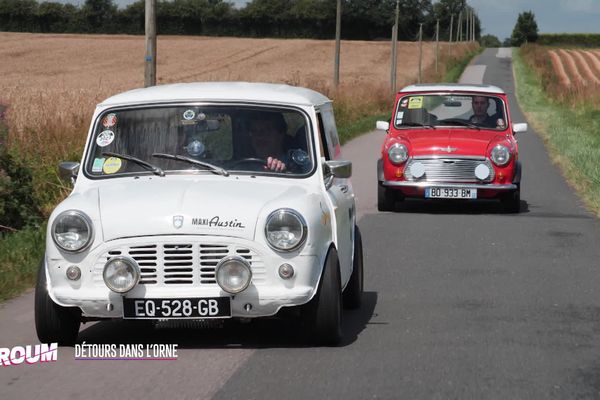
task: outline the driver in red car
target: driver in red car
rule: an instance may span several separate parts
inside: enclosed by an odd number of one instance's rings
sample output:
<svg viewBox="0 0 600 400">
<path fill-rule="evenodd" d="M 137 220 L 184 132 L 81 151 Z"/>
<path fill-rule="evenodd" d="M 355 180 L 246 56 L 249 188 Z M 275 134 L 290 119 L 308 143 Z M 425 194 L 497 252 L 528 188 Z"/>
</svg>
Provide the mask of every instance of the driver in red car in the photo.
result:
<svg viewBox="0 0 600 400">
<path fill-rule="evenodd" d="M 487 110 L 489 106 L 489 99 L 484 96 L 473 96 L 472 100 L 473 116 L 469 117 L 469 122 L 481 126 L 492 128 L 496 128 L 496 120 L 494 117 L 487 114 Z"/>
</svg>

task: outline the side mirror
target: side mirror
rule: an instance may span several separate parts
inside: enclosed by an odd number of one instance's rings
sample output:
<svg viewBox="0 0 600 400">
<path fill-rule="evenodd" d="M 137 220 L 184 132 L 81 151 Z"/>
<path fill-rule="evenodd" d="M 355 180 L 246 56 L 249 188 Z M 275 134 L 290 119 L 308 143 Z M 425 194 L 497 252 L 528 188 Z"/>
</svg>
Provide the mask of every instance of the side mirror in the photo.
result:
<svg viewBox="0 0 600 400">
<path fill-rule="evenodd" d="M 70 181 L 72 185 L 75 183 L 78 172 L 79 174 L 80 163 L 74 162 L 61 162 L 59 165 L 59 174 L 60 178 L 66 181 Z"/>
<path fill-rule="evenodd" d="M 385 130 L 385 131 L 389 130 L 390 125 L 389 122 L 385 121 L 377 121 L 376 124 L 376 129 L 379 130 Z"/>
<path fill-rule="evenodd" d="M 527 132 L 528 126 L 528 124 L 526 123 L 515 123 L 517 124 L 513 124 L 513 133 L 515 134 L 519 133 L 523 133 Z"/>
<path fill-rule="evenodd" d="M 323 165 L 324 175 L 326 188 L 328 189 L 332 186 L 333 178 L 350 178 L 352 174 L 352 162 L 347 160 L 332 160 L 328 161 L 325 161 Z"/>
</svg>

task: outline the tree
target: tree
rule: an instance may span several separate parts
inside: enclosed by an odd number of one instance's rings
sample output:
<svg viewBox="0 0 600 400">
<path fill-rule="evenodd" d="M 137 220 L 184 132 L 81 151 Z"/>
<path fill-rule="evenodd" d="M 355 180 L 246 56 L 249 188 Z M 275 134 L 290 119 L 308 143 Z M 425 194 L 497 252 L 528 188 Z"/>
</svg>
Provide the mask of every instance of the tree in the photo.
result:
<svg viewBox="0 0 600 400">
<path fill-rule="evenodd" d="M 527 11 L 529 12 L 520 13 L 518 17 L 517 21 L 512 33 L 511 40 L 513 46 L 520 46 L 524 43 L 529 42 L 533 42 L 537 41 L 538 35 L 538 29 L 535 17 L 532 11 Z"/>
<path fill-rule="evenodd" d="M 480 42 L 481 46 L 486 47 L 501 47 L 501 42 L 496 36 L 488 34 L 486 35 L 485 35 L 480 38 Z"/>
</svg>

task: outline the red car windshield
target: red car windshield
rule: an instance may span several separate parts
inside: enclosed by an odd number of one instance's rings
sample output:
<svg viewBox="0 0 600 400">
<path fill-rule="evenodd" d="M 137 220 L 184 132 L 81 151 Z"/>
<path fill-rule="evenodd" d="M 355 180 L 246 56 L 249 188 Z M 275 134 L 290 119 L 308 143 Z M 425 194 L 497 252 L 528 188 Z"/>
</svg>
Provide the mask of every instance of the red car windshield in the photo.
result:
<svg viewBox="0 0 600 400">
<path fill-rule="evenodd" d="M 422 127 L 426 128 L 449 127 L 469 127 L 479 129 L 503 130 L 507 128 L 507 123 L 504 100 L 497 96 L 477 94 L 417 94 L 402 97 L 398 104 L 393 123 L 396 128 L 407 128 Z"/>
</svg>

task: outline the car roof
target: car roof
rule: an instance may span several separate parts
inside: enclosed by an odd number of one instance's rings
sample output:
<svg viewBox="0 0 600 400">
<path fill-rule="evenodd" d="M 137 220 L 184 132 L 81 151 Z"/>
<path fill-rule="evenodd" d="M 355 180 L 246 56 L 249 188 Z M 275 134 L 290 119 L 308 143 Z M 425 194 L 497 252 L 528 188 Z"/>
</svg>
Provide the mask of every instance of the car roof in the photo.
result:
<svg viewBox="0 0 600 400">
<path fill-rule="evenodd" d="M 400 90 L 402 92 L 424 92 L 428 91 L 441 92 L 453 92 L 457 91 L 466 92 L 477 92 L 489 94 L 503 94 L 505 93 L 501 88 L 490 85 L 468 84 L 460 84 L 442 83 L 440 84 L 416 84 L 407 86 Z"/>
<path fill-rule="evenodd" d="M 239 82 L 198 82 L 196 83 L 181 83 L 161 85 L 127 91 L 108 98 L 99 104 L 99 106 L 109 106 L 131 104 L 161 103 L 168 102 L 211 101 L 270 103 L 293 105 L 320 105 L 332 101 L 314 90 L 282 84 Z"/>
</svg>

